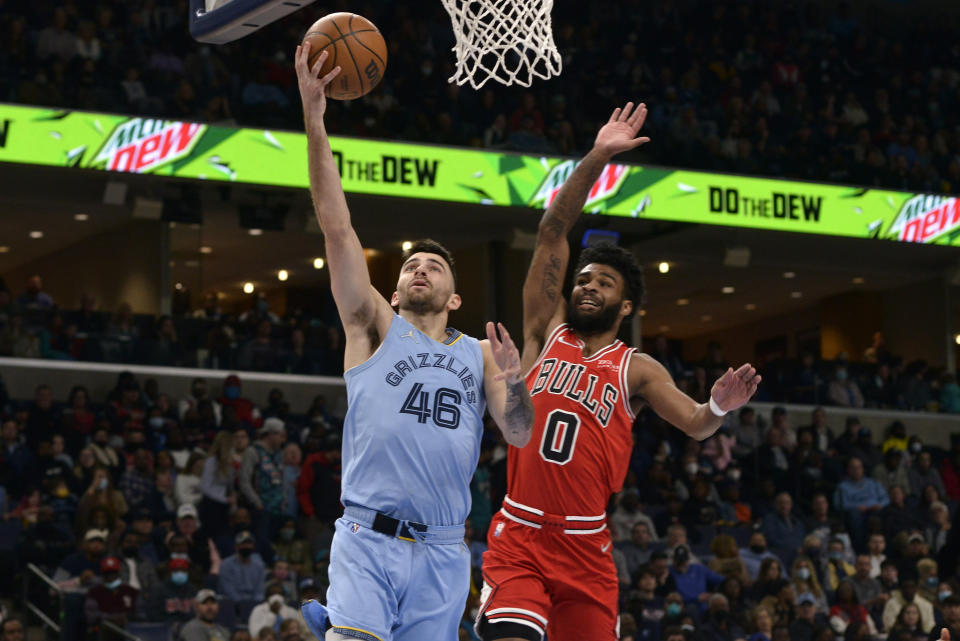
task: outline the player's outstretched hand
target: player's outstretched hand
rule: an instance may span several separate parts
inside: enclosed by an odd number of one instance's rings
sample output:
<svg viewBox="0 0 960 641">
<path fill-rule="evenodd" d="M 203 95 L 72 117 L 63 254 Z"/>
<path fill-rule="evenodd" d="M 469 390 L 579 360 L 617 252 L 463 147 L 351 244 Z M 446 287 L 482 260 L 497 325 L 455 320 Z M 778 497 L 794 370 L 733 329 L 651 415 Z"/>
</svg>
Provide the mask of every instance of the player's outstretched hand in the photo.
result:
<svg viewBox="0 0 960 641">
<path fill-rule="evenodd" d="M 735 410 L 746 404 L 754 394 L 762 378 L 748 362 L 735 371 L 730 367 L 715 383 L 711 391 L 711 396 L 719 408 L 727 412 Z"/>
<path fill-rule="evenodd" d="M 615 155 L 635 148 L 650 141 L 648 137 L 638 137 L 638 133 L 644 123 L 647 113 L 647 109 L 644 103 L 640 103 L 635 109 L 633 102 L 628 102 L 625 107 L 615 109 L 609 120 L 600 130 L 595 141 L 594 148 L 599 150 L 611 157 Z"/>
<path fill-rule="evenodd" d="M 939 641 L 951 641 L 951 637 L 950 632 L 948 628 L 942 628 L 940 636 Z"/>
<path fill-rule="evenodd" d="M 523 378 L 519 351 L 502 323 L 497 323 L 495 328 L 494 322 L 487 322 L 486 327 L 486 333 L 490 344 L 493 357 L 501 372 L 494 380 L 504 380 L 508 383 L 516 383 Z M 497 334 L 498 328 L 502 340 Z"/>
<path fill-rule="evenodd" d="M 308 41 L 297 47 L 295 55 L 295 66 L 304 112 L 305 123 L 309 131 L 311 125 L 321 123 L 325 112 L 326 104 L 326 88 L 340 72 L 341 66 L 336 66 L 328 73 L 322 77 L 318 77 L 321 69 L 329 54 L 329 48 L 320 53 L 313 65 L 309 66 L 311 46 Z"/>
</svg>

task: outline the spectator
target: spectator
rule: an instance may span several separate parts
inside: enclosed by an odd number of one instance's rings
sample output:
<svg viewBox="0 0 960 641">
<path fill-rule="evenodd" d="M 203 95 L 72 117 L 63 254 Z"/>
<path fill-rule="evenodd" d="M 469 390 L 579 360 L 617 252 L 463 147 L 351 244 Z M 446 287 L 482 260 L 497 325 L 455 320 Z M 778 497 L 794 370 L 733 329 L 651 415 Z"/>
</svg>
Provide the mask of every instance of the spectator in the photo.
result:
<svg viewBox="0 0 960 641">
<path fill-rule="evenodd" d="M 16 300 L 19 307 L 26 310 L 40 310 L 44 311 L 54 309 L 54 304 L 53 299 L 46 293 L 42 291 L 42 278 L 38 275 L 34 275 L 27 280 L 25 292 Z"/>
<path fill-rule="evenodd" d="M 791 641 L 812 641 L 816 636 L 818 630 L 828 628 L 829 624 L 826 615 L 818 611 L 817 600 L 812 593 L 800 593 L 797 598 L 797 614 L 789 629 Z"/>
<path fill-rule="evenodd" d="M 228 631 L 217 622 L 219 611 L 219 604 L 217 596 L 213 590 L 204 589 L 197 592 L 194 609 L 195 616 L 182 627 L 178 636 L 178 641 L 226 641 L 229 636 Z"/>
<path fill-rule="evenodd" d="M 836 632 L 842 633 L 850 626 L 861 624 L 867 624 L 871 636 L 875 636 L 877 632 L 874 624 L 866 609 L 858 600 L 852 582 L 848 580 L 840 581 L 836 590 L 835 603 L 831 608 L 829 614 L 831 625 Z"/>
<path fill-rule="evenodd" d="M 263 318 L 257 323 L 256 336 L 244 344 L 238 356 L 238 365 L 240 369 L 251 371 L 268 372 L 278 372 L 284 370 L 279 348 L 272 339 L 273 326 L 269 319 Z"/>
<path fill-rule="evenodd" d="M 93 521 L 93 512 L 97 509 L 102 509 L 106 511 L 107 519 L 107 527 L 113 530 L 129 509 L 122 493 L 112 487 L 112 481 L 106 469 L 97 467 L 91 483 L 79 501 L 76 517 L 76 529 L 82 533 Z"/>
<path fill-rule="evenodd" d="M 233 434 L 226 431 L 220 431 L 214 440 L 203 466 L 202 478 L 200 486 L 203 497 L 200 503 L 199 511 L 202 522 L 207 524 L 208 535 L 216 538 L 227 524 L 230 507 L 236 504 L 236 496 L 234 492 L 236 477 L 232 459 L 233 445 Z"/>
<path fill-rule="evenodd" d="M 785 563 L 790 564 L 802 546 L 805 535 L 805 530 L 799 518 L 793 514 L 793 500 L 788 492 L 780 492 L 775 499 L 775 510 L 764 517 L 762 524 L 762 529 L 767 540 L 777 542 L 772 551 Z"/>
<path fill-rule="evenodd" d="M 752 617 L 752 625 L 755 632 L 749 637 L 749 641 L 771 641 L 773 630 L 773 617 L 769 610 L 763 606 L 758 606 L 753 610 Z"/>
<path fill-rule="evenodd" d="M 120 541 L 121 565 L 120 575 L 123 582 L 136 590 L 145 597 L 150 594 L 160 583 L 157 573 L 155 563 L 145 558 L 141 551 L 141 541 L 140 536 L 135 530 L 131 529 L 126 531 Z"/>
<path fill-rule="evenodd" d="M 315 547 L 332 536 L 332 525 L 342 512 L 339 498 L 340 494 L 340 438 L 336 435 L 328 437 L 326 446 L 322 446 L 319 438 L 313 437 L 308 438 L 305 447 L 307 455 L 302 467 L 297 487 L 299 506 L 302 513 L 303 533 L 309 543 Z"/>
<path fill-rule="evenodd" d="M 242 494 L 255 511 L 260 522 L 261 539 L 271 538 L 285 518 L 283 508 L 285 497 L 283 479 L 283 455 L 282 446 L 287 436 L 283 420 L 273 417 L 266 420 L 260 432 L 260 440 L 252 445 L 245 453 L 240 472 L 239 485 Z"/>
<path fill-rule="evenodd" d="M 199 590 L 190 580 L 190 574 L 191 564 L 188 558 L 180 557 L 170 558 L 166 565 L 166 578 L 157 589 L 147 595 L 146 616 L 149 621 L 171 623 L 184 623 L 191 619 L 194 613 L 195 600 Z"/>
<path fill-rule="evenodd" d="M 276 558 L 286 560 L 297 577 L 311 577 L 314 572 L 313 549 L 309 541 L 297 537 L 297 520 L 292 518 L 285 521 L 278 533 L 278 538 L 273 544 Z"/>
<path fill-rule="evenodd" d="M 960 638 L 960 630 L 960 596 L 952 595 L 943 600 L 941 605 L 943 616 L 943 626 L 949 629 L 951 639 Z M 939 627 L 929 632 L 929 639 L 937 640 L 941 638 Z"/>
<path fill-rule="evenodd" d="M 622 542 L 630 539 L 634 525 L 639 522 L 645 523 L 652 537 L 656 541 L 656 530 L 652 520 L 648 515 L 644 514 L 638 493 L 629 489 L 621 495 L 618 508 L 610 517 L 610 528 L 615 542 Z"/>
<path fill-rule="evenodd" d="M 191 504 L 184 504 L 177 508 L 173 533 L 184 538 L 190 561 L 204 571 L 210 570 L 212 561 L 210 551 L 211 541 L 200 530 L 197 508 Z"/>
<path fill-rule="evenodd" d="M 857 557 L 854 574 L 851 580 L 858 601 L 870 612 L 884 605 L 887 600 L 884 596 L 882 587 L 878 581 L 870 577 L 871 563 L 869 555 L 863 554 Z"/>
<path fill-rule="evenodd" d="M 652 570 L 647 567 L 643 567 L 637 572 L 635 581 L 636 589 L 631 591 L 627 601 L 626 610 L 633 614 L 638 626 L 638 638 L 660 639 L 660 627 L 665 614 L 665 602 L 663 598 L 655 593 L 656 583 L 656 578 Z"/>
<path fill-rule="evenodd" d="M 25 631 L 22 622 L 16 618 L 5 618 L 0 621 L 0 641 L 24 641 L 25 637 Z"/>
<path fill-rule="evenodd" d="M 845 514 L 845 519 L 855 548 L 864 549 L 866 541 L 866 521 L 870 513 L 880 512 L 890 501 L 886 491 L 879 483 L 872 479 L 864 477 L 862 460 L 852 456 L 847 465 L 847 478 L 838 485 L 834 498 L 834 505 Z"/>
<path fill-rule="evenodd" d="M 190 394 L 178 401 L 177 414 L 182 421 L 189 410 L 198 410 L 199 403 L 203 401 L 209 401 L 215 417 L 216 424 L 220 426 L 222 419 L 222 410 L 220 404 L 209 396 L 206 380 L 202 378 L 195 378 L 191 383 Z"/>
<path fill-rule="evenodd" d="M 112 555 L 101 559 L 100 568 L 102 582 L 90 588 L 87 594 L 84 609 L 88 626 L 98 624 L 104 620 L 122 628 L 134 617 L 137 609 L 138 590 L 124 583 L 120 574 L 122 567 L 120 560 Z M 111 630 L 100 629 L 101 638 L 117 639 L 123 637 Z"/>
<path fill-rule="evenodd" d="M 236 553 L 223 560 L 220 570 L 218 592 L 235 602 L 244 602 L 259 603 L 264 599 L 264 585 L 266 577 L 266 568 L 263 560 L 259 554 L 255 553 L 254 536 L 248 531 L 241 531 L 235 536 Z"/>
<path fill-rule="evenodd" d="M 856 408 L 860 408 L 864 407 L 864 401 L 863 396 L 857 384 L 854 380 L 849 379 L 846 364 L 838 364 L 835 369 L 833 378 L 830 383 L 828 393 L 833 404 L 844 407 Z"/>
<path fill-rule="evenodd" d="M 893 487 L 889 493 L 890 503 L 879 513 L 883 525 L 886 538 L 892 540 L 900 533 L 924 528 L 924 523 L 916 511 L 905 504 L 906 494 L 901 487 Z"/>
<path fill-rule="evenodd" d="M 917 593 L 917 582 L 913 579 L 903 579 L 899 590 L 894 591 L 884 607 L 882 618 L 884 628 L 889 630 L 893 627 L 900 612 L 906 604 L 913 603 L 918 607 L 920 614 L 920 625 L 923 632 L 929 634 L 935 625 L 934 611 L 932 604 Z"/>
<path fill-rule="evenodd" d="M 905 485 L 904 488 L 909 488 L 911 496 L 920 496 L 928 485 L 936 488 L 941 497 L 948 496 L 939 472 L 932 465 L 932 459 L 930 451 L 922 451 L 917 453 L 913 465 L 910 469 L 909 474 L 909 485 Z"/>
<path fill-rule="evenodd" d="M 823 575 L 827 590 L 832 592 L 837 590 L 840 583 L 855 575 L 856 568 L 845 560 L 845 543 L 842 538 L 835 536 L 830 541 L 828 545 L 828 551 L 823 570 Z"/>
<path fill-rule="evenodd" d="M 713 557 L 708 561 L 708 566 L 711 570 L 728 578 L 734 578 L 744 583 L 750 583 L 750 577 L 745 565 L 739 554 L 735 539 L 731 535 L 722 534 L 716 536 L 711 543 L 711 550 Z"/>
<path fill-rule="evenodd" d="M 702 609 L 708 596 L 708 587 L 712 588 L 716 587 L 725 580 L 724 576 L 716 573 L 699 563 L 691 563 L 690 554 L 687 546 L 677 546 L 673 552 L 673 565 L 670 572 L 685 603 L 699 605 Z"/>
<path fill-rule="evenodd" d="M 109 444 L 110 434 L 110 429 L 108 424 L 100 424 L 94 429 L 91 442 L 89 447 L 94 456 L 98 465 L 103 467 L 109 471 L 110 478 L 118 478 L 124 470 L 125 466 L 125 462 L 115 448 Z"/>
<path fill-rule="evenodd" d="M 870 559 L 871 565 L 870 577 L 875 579 L 879 577 L 881 573 L 881 568 L 882 564 L 887 558 L 884 552 L 886 548 L 886 540 L 883 534 L 879 533 L 872 533 L 868 540 L 868 554 Z"/>
<path fill-rule="evenodd" d="M 144 505 L 156 487 L 153 472 L 153 455 L 146 449 L 140 448 L 133 455 L 133 465 L 127 467 L 119 483 L 119 488 L 128 507 L 134 510 Z"/>
<path fill-rule="evenodd" d="M 320 587 L 312 577 L 301 578 L 299 585 L 300 601 L 301 603 L 313 600 L 317 600 L 321 598 L 321 591 Z M 307 630 L 309 629 L 302 615 L 302 610 L 297 610 L 299 624 L 302 630 Z"/>
<path fill-rule="evenodd" d="M 666 599 L 668 614 L 669 615 L 670 594 L 677 592 L 677 586 L 666 552 L 659 551 L 652 554 L 649 566 L 655 577 L 657 582 L 656 593 Z M 682 604 L 682 597 L 678 594 L 679 599 Z"/>
<path fill-rule="evenodd" d="M 883 459 L 883 463 L 875 468 L 873 472 L 873 478 L 878 481 L 889 494 L 890 489 L 895 486 L 899 486 L 905 490 L 907 494 L 910 494 L 910 483 L 909 474 L 906 466 L 902 464 L 903 456 L 903 451 L 896 448 L 886 449 Z"/>
<path fill-rule="evenodd" d="M 952 525 L 952 521 L 950 517 L 948 507 L 942 502 L 936 501 L 930 505 L 930 519 L 932 524 L 926 529 L 926 539 L 930 544 L 930 550 L 932 554 L 938 554 L 947 543 Z"/>
<path fill-rule="evenodd" d="M 0 441 L 2 441 L 2 456 L 0 470 L 3 485 L 13 497 L 18 497 L 26 490 L 28 482 L 33 476 L 32 471 L 34 463 L 34 457 L 30 450 L 25 444 L 21 443 L 17 423 L 13 420 L 6 420 L 0 428 Z"/>
<path fill-rule="evenodd" d="M 175 486 L 175 495 L 177 504 L 180 505 L 188 503 L 199 507 L 204 494 L 201 488 L 201 481 L 205 465 L 206 456 L 201 452 L 192 452 L 182 470 L 176 477 Z M 233 466 L 231 455 L 231 468 Z"/>
<path fill-rule="evenodd" d="M 106 547 L 107 532 L 103 530 L 91 529 L 86 532 L 83 538 L 82 549 L 66 557 L 57 569 L 52 578 L 61 590 L 76 593 L 85 593 L 89 587 L 93 585 L 95 577 L 100 574 L 100 562 Z"/>
<path fill-rule="evenodd" d="M 791 575 L 795 593 L 799 595 L 808 594 L 814 599 L 815 611 L 819 613 L 826 613 L 828 609 L 826 594 L 819 581 L 817 569 L 807 556 L 797 556 L 793 563 Z"/>
<path fill-rule="evenodd" d="M 927 639 L 928 634 L 923 631 L 921 625 L 921 617 L 919 607 L 914 603 L 908 603 L 902 607 L 894 625 L 889 631 L 887 639 L 890 641 L 918 641 Z M 937 631 L 937 639 L 939 639 L 939 631 Z"/>
<path fill-rule="evenodd" d="M 731 615 L 729 603 L 724 595 L 717 593 L 709 595 L 709 606 L 704 617 L 704 621 L 699 628 L 697 637 L 699 641 L 732 641 L 742 638 L 744 634 L 743 630 L 737 625 L 736 621 Z"/>
<path fill-rule="evenodd" d="M 53 406 L 53 394 L 50 386 L 41 384 L 36 388 L 34 401 L 29 409 L 28 414 L 25 433 L 27 446 L 35 452 L 42 441 L 51 441 L 54 435 L 60 432 L 62 419 L 59 410 Z"/>
<path fill-rule="evenodd" d="M 295 443 L 288 443 L 283 450 L 283 490 L 284 494 L 282 511 L 286 517 L 297 519 L 299 512 L 299 507 L 297 493 L 298 482 L 301 470 L 302 452 L 299 446 Z"/>
<path fill-rule="evenodd" d="M 237 420 L 241 423 L 252 428 L 259 427 L 261 423 L 260 412 L 251 401 L 241 396 L 242 390 L 242 385 L 238 375 L 230 375 L 224 380 L 223 395 L 217 401 L 224 410 L 229 407 L 234 413 Z"/>
<path fill-rule="evenodd" d="M 921 558 L 916 564 L 917 579 L 918 585 L 918 594 L 932 603 L 939 604 L 939 588 L 940 582 L 938 576 L 938 565 L 936 561 L 930 558 Z"/>
<path fill-rule="evenodd" d="M 284 619 L 281 623 L 278 637 L 280 641 L 302 641 L 303 638 L 302 629 L 298 620 L 292 619 Z"/>
<path fill-rule="evenodd" d="M 740 549 L 740 556 L 744 563 L 750 576 L 751 581 L 756 580 L 760 572 L 762 562 L 767 559 L 772 559 L 783 565 L 777 555 L 768 550 L 766 538 L 762 532 L 758 531 L 753 531 L 749 540 L 749 547 L 746 549 Z"/>
<path fill-rule="evenodd" d="M 278 635 L 283 621 L 289 620 L 298 621 L 298 612 L 285 603 L 283 586 L 278 583 L 271 583 L 266 589 L 266 600 L 254 607 L 250 614 L 248 627 L 252 635 L 265 627 L 272 627 Z"/>
</svg>

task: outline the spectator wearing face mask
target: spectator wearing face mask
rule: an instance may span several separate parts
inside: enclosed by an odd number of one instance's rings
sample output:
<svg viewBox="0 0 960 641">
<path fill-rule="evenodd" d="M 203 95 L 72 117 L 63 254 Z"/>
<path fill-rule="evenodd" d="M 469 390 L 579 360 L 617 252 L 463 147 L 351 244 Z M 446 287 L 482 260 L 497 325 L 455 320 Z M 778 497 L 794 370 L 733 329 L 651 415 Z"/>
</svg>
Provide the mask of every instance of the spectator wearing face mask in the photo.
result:
<svg viewBox="0 0 960 641">
<path fill-rule="evenodd" d="M 224 596 L 236 602 L 261 602 L 264 597 L 264 586 L 266 578 L 266 567 L 260 555 L 254 552 L 255 547 L 253 535 L 248 531 L 241 531 L 235 537 L 236 553 L 223 560 L 220 570 L 218 592 Z"/>
<path fill-rule="evenodd" d="M 746 566 L 748 572 L 752 581 L 757 579 L 759 574 L 762 562 L 767 559 L 775 559 L 783 568 L 783 564 L 777 555 L 767 549 L 767 541 L 765 535 L 759 531 L 755 531 L 751 536 L 749 542 L 749 548 L 740 548 L 740 556 Z"/>
<path fill-rule="evenodd" d="M 102 559 L 100 566 L 102 582 L 92 587 L 87 594 L 84 609 L 88 626 L 95 626 L 105 620 L 122 627 L 135 616 L 139 591 L 124 582 L 121 576 L 122 563 L 117 557 L 111 556 Z M 107 628 L 100 630 L 103 639 L 115 639 L 121 637 Z"/>
<path fill-rule="evenodd" d="M 276 558 L 285 559 L 289 564 L 291 570 L 299 577 L 308 577 L 313 575 L 314 571 L 313 553 L 311 544 L 304 539 L 297 537 L 297 522 L 293 519 L 286 519 L 278 533 L 278 539 L 272 543 Z"/>
<path fill-rule="evenodd" d="M 170 623 L 185 622 L 192 618 L 198 589 L 190 580 L 190 572 L 191 564 L 186 555 L 179 555 L 166 562 L 166 577 L 157 588 L 150 592 L 145 610 L 146 619 L 150 621 Z"/>
<path fill-rule="evenodd" d="M 224 381 L 223 394 L 217 401 L 223 408 L 231 408 L 239 422 L 255 428 L 259 427 L 262 423 L 260 411 L 250 400 L 242 397 L 242 384 L 240 378 L 236 375 L 228 375 Z"/>
<path fill-rule="evenodd" d="M 843 407 L 860 408 L 864 407 L 864 398 L 856 382 L 850 379 L 845 365 L 838 365 L 835 370 L 833 380 L 829 383 L 828 394 L 833 404 Z"/>
</svg>

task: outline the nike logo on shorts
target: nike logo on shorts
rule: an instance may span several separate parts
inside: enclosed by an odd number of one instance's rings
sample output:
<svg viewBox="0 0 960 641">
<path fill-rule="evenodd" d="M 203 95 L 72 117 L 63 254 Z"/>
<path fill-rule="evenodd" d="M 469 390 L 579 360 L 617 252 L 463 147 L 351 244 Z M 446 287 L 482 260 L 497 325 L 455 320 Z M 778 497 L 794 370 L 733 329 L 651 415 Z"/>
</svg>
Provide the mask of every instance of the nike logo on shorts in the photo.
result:
<svg viewBox="0 0 960 641">
<path fill-rule="evenodd" d="M 601 552 L 605 554 L 610 547 L 611 543 L 609 542 L 601 546 Z"/>
</svg>

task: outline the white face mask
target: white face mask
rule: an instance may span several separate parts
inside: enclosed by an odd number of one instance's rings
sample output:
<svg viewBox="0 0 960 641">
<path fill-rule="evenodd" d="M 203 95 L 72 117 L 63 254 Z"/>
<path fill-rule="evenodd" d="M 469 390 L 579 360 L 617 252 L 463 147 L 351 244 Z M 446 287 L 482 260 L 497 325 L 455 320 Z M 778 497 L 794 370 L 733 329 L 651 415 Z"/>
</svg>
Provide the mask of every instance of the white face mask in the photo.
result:
<svg viewBox="0 0 960 641">
<path fill-rule="evenodd" d="M 697 463 L 687 463 L 684 468 L 687 474 L 692 476 L 698 473 L 699 467 Z"/>
</svg>

